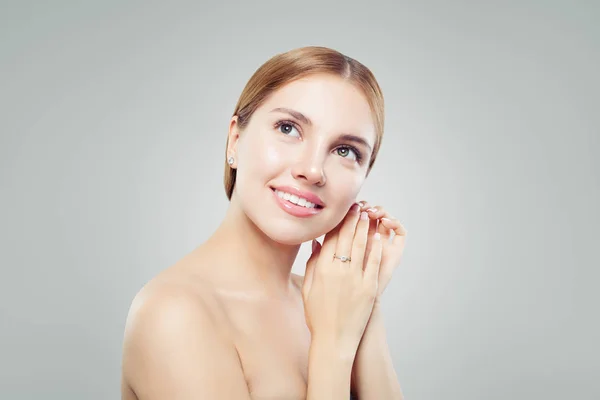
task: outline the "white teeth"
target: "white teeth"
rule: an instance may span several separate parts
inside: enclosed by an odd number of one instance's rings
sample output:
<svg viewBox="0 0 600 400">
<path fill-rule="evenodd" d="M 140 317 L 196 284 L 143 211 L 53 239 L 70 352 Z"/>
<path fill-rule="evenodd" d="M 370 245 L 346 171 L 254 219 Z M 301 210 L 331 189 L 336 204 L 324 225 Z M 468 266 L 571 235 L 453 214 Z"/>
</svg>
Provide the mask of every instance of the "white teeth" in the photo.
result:
<svg viewBox="0 0 600 400">
<path fill-rule="evenodd" d="M 301 198 L 295 195 L 277 190 L 275 190 L 276 194 L 281 198 L 288 201 L 292 202 L 294 204 L 307 208 L 315 208 L 316 206 L 315 204 L 311 202 L 304 198 Z"/>
</svg>

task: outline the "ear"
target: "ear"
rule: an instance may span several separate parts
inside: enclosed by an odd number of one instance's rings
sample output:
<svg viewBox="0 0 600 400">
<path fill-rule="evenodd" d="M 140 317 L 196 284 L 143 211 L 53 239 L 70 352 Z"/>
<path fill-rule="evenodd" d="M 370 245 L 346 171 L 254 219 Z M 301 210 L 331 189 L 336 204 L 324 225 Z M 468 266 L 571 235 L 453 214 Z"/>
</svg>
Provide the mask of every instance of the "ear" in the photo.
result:
<svg viewBox="0 0 600 400">
<path fill-rule="evenodd" d="M 229 126 L 229 130 L 227 144 L 227 159 L 234 157 L 234 162 L 231 166 L 232 168 L 236 168 L 238 163 L 237 152 L 237 147 L 239 140 L 240 136 L 240 132 L 238 122 L 238 116 L 236 115 L 231 118 Z"/>
</svg>

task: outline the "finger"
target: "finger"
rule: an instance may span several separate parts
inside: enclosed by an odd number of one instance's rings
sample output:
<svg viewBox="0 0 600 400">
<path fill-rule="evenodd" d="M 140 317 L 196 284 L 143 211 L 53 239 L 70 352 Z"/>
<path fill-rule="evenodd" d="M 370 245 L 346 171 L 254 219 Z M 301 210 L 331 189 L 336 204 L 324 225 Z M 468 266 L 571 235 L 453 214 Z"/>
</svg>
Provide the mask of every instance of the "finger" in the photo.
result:
<svg viewBox="0 0 600 400">
<path fill-rule="evenodd" d="M 392 230 L 382 222 L 381 218 L 378 227 L 378 232 L 380 233 L 382 242 L 385 244 L 389 243 L 389 238 L 390 240 Z"/>
<path fill-rule="evenodd" d="M 369 254 L 364 272 L 365 279 L 371 282 L 377 282 L 379 277 L 379 272 L 381 264 L 382 248 L 382 243 L 381 238 L 378 232 L 373 236 L 372 246 L 370 254 Z"/>
<path fill-rule="evenodd" d="M 391 241 L 391 249 L 393 250 L 390 255 L 395 259 L 399 259 L 402 255 L 405 244 L 407 233 L 406 229 L 403 226 L 398 220 L 394 219 L 382 218 L 380 225 L 386 231 L 388 235 L 387 243 L 389 243 L 389 236 L 393 231 L 394 235 Z"/>
<path fill-rule="evenodd" d="M 361 211 L 365 211 L 369 208 L 371 208 L 371 205 L 366 201 L 360 201 L 356 204 L 359 204 L 360 208 Z"/>
<path fill-rule="evenodd" d="M 370 206 L 365 210 L 369 213 L 370 217 L 378 219 L 384 217 L 388 216 L 387 212 L 380 206 L 374 206 L 372 207 Z"/>
<path fill-rule="evenodd" d="M 336 247 L 340 229 L 344 224 L 346 219 L 351 212 L 352 208 L 356 203 L 349 208 L 347 213 L 344 217 L 338 224 L 336 227 L 335 227 L 325 235 L 322 246 L 321 253 L 328 257 L 332 257 L 335 252 Z"/>
<path fill-rule="evenodd" d="M 380 221 L 384 220 L 388 222 L 387 224 L 379 224 L 378 231 L 382 236 L 382 240 L 384 244 L 388 243 L 392 233 L 389 229 L 394 230 L 396 234 L 402 234 L 401 231 L 396 232 L 399 227 L 401 227 L 399 221 L 391 216 L 383 207 L 379 206 L 375 206 L 367 209 L 371 218 L 376 218 L 380 220 Z"/>
<path fill-rule="evenodd" d="M 326 234 L 323 240 L 321 247 L 321 254 L 327 255 L 327 257 L 331 257 L 334 254 L 338 236 L 339 236 L 339 232 L 342 222 Z"/>
<path fill-rule="evenodd" d="M 378 228 L 379 221 L 376 219 L 370 219 L 369 228 L 367 237 L 367 244 L 365 254 L 365 259 L 367 259 L 371 250 L 373 238 L 374 234 L 377 232 Z"/>
<path fill-rule="evenodd" d="M 361 211 L 367 211 L 369 215 L 369 219 L 376 220 L 382 216 L 386 216 L 388 214 L 379 206 L 373 206 L 368 203 L 369 202 L 363 201 L 361 201 L 358 203 L 361 208 Z"/>
<path fill-rule="evenodd" d="M 310 289 L 312 283 L 314 272 L 315 267 L 317 263 L 317 260 L 320 254 L 321 246 L 317 240 L 313 239 L 312 244 L 312 251 L 311 255 L 307 261 L 306 266 L 305 274 L 302 289 L 302 293 L 305 299 L 306 298 Z"/>
<path fill-rule="evenodd" d="M 397 236 L 406 236 L 407 232 L 403 225 L 396 219 L 394 218 L 385 217 L 380 219 L 382 225 L 386 228 L 393 231 L 396 237 Z"/>
<path fill-rule="evenodd" d="M 357 225 L 352 245 L 351 252 L 351 264 L 352 268 L 362 271 L 365 264 L 365 257 L 370 221 L 366 212 L 360 212 L 360 218 Z"/>
<path fill-rule="evenodd" d="M 369 239 L 370 238 L 374 235 L 377 230 L 379 223 L 380 222 L 376 219 L 370 219 L 368 234 Z"/>
<path fill-rule="evenodd" d="M 345 218 L 338 235 L 335 250 L 335 255 L 339 256 L 350 257 L 351 255 L 352 245 L 358 221 L 360 216 L 358 205 L 353 205 Z M 336 258 L 335 260 L 339 262 L 342 260 Z"/>
</svg>

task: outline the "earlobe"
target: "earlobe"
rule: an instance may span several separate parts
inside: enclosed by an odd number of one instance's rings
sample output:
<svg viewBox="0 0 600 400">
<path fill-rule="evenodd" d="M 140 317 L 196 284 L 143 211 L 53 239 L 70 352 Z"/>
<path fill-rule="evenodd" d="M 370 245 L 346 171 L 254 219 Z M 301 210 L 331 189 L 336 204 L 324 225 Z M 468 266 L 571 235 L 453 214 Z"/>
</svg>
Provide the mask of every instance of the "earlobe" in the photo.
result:
<svg viewBox="0 0 600 400">
<path fill-rule="evenodd" d="M 234 162 L 237 150 L 237 145 L 240 137 L 238 125 L 238 116 L 236 115 L 231 118 L 229 128 L 229 132 L 227 142 L 227 155 L 228 163 L 233 169 L 234 165 Z"/>
</svg>

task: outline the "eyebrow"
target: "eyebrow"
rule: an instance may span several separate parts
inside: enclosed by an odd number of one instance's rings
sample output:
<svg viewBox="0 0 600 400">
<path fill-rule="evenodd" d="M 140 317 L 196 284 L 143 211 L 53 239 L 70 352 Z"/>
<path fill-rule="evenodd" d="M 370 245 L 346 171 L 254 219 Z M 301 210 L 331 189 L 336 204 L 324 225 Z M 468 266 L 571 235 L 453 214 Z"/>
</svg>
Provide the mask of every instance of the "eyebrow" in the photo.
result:
<svg viewBox="0 0 600 400">
<path fill-rule="evenodd" d="M 339 140 L 353 142 L 362 145 L 368 149 L 370 151 L 372 151 L 372 148 L 366 140 L 361 137 L 349 134 L 344 134 L 339 137 Z"/>
<path fill-rule="evenodd" d="M 292 116 L 307 125 L 312 126 L 311 120 L 302 113 L 292 109 L 282 107 L 278 107 L 270 111 L 273 112 L 281 112 L 286 113 Z M 343 134 L 337 139 L 344 141 L 348 141 L 356 143 L 364 146 L 372 152 L 372 147 L 366 140 L 361 137 L 355 135 L 349 134 Z"/>
<path fill-rule="evenodd" d="M 285 108 L 279 107 L 274 109 L 270 112 L 281 112 L 286 113 L 291 115 L 302 122 L 307 125 L 312 125 L 312 123 L 310 119 L 303 114 L 295 110 L 287 108 Z"/>
</svg>

